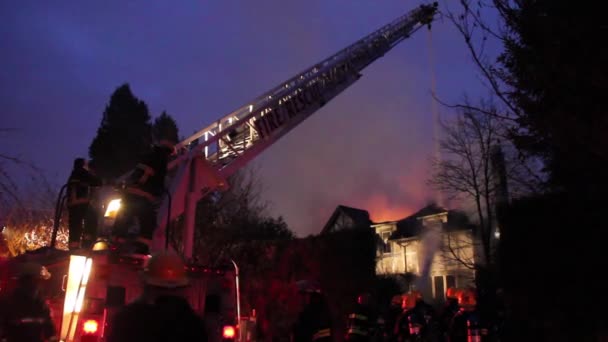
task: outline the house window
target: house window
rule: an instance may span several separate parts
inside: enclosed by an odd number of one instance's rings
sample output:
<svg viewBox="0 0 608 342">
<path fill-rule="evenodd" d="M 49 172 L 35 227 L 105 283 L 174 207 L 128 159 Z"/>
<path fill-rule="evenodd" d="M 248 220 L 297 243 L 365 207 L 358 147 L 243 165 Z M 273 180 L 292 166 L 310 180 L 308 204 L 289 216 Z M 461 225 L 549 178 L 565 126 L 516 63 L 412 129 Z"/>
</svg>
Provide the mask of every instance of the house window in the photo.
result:
<svg viewBox="0 0 608 342">
<path fill-rule="evenodd" d="M 387 254 L 392 252 L 391 247 L 391 243 L 389 240 L 391 233 L 392 232 L 382 232 L 381 235 L 382 240 L 384 244 L 383 245 L 383 253 Z"/>
<path fill-rule="evenodd" d="M 405 255 L 406 261 L 406 272 L 410 272 L 416 274 L 418 274 L 419 270 L 418 255 L 416 246 L 407 246 L 406 249 Z"/>
<path fill-rule="evenodd" d="M 433 286 L 434 298 L 440 301 L 445 301 L 445 294 L 448 288 L 456 288 L 456 280 L 455 276 L 451 275 L 446 275 L 444 276 L 437 276 L 433 277 Z"/>
<path fill-rule="evenodd" d="M 451 275 L 447 275 L 446 278 L 446 292 L 448 288 L 455 288 L 456 286 L 456 280 L 455 276 Z"/>
<path fill-rule="evenodd" d="M 435 299 L 439 300 L 440 301 L 444 301 L 445 299 L 444 294 L 445 296 L 444 280 L 443 276 L 435 276 L 433 280 L 434 285 L 434 289 Z"/>
</svg>

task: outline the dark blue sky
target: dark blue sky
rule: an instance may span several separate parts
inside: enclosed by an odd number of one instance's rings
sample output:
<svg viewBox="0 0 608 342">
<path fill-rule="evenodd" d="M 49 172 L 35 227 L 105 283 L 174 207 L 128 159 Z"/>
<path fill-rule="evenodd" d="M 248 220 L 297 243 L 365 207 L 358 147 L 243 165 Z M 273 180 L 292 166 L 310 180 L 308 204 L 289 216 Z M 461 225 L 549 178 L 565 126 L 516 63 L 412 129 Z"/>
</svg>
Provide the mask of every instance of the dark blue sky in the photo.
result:
<svg viewBox="0 0 608 342">
<path fill-rule="evenodd" d="M 120 83 L 129 82 L 135 95 L 147 102 L 153 117 L 165 110 L 177 120 L 181 135 L 187 135 L 243 104 L 296 73 L 351 43 L 418 5 L 421 1 L 387 0 L 307 0 L 177 1 L 123 0 L 89 1 L 76 0 L 44 1 L 2 1 L 0 5 L 0 107 L 2 111 L 0 127 L 18 129 L 1 135 L 2 152 L 28 160 L 43 168 L 47 177 L 59 186 L 67 178 L 74 156 L 86 156 L 110 94 Z M 284 216 L 291 227 L 300 235 L 318 232 L 336 206 L 342 204 L 368 209 L 376 220 L 401 218 L 422 206 L 431 196 L 425 184 L 428 171 L 428 158 L 432 155 L 431 68 L 429 61 L 429 33 L 423 29 L 365 70 L 360 81 L 268 150 L 255 161 L 265 187 L 265 198 L 272 202 L 272 214 Z M 447 101 L 457 101 L 467 91 L 472 97 L 485 93 L 462 41 L 448 20 L 433 24 L 434 67 L 439 97 Z M 441 109 L 442 118 L 451 114 L 445 109 Z"/>
</svg>

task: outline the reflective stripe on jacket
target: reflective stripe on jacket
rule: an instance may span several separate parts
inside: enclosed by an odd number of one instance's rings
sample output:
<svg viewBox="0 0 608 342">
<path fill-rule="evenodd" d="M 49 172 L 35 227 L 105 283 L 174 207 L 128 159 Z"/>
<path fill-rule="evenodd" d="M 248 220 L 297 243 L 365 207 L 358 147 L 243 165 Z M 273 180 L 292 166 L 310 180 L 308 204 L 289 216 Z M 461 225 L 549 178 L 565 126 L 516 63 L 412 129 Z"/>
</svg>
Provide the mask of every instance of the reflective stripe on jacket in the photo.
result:
<svg viewBox="0 0 608 342">
<path fill-rule="evenodd" d="M 347 332 L 346 330 L 347 335 L 356 335 L 364 337 L 368 337 L 371 333 L 370 330 L 372 323 L 370 317 L 370 309 L 362 305 L 358 304 L 354 312 L 348 315 Z"/>
<path fill-rule="evenodd" d="M 322 338 L 331 336 L 331 330 L 328 328 L 324 328 L 326 329 L 321 329 L 314 333 L 312 339 L 314 341 L 316 341 Z"/>
</svg>

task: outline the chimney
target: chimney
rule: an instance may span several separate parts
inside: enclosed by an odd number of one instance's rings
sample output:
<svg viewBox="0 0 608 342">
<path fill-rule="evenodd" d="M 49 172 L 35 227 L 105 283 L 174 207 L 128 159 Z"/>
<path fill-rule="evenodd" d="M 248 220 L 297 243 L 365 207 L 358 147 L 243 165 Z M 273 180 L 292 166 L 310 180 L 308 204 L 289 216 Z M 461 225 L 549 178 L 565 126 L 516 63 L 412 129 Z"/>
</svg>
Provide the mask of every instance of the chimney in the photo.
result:
<svg viewBox="0 0 608 342">
<path fill-rule="evenodd" d="M 491 152 L 491 161 L 493 176 L 493 180 L 495 184 L 496 190 L 495 195 L 496 205 L 501 206 L 507 204 L 509 201 L 509 197 L 507 179 L 505 162 L 504 153 L 499 145 L 493 145 Z"/>
</svg>

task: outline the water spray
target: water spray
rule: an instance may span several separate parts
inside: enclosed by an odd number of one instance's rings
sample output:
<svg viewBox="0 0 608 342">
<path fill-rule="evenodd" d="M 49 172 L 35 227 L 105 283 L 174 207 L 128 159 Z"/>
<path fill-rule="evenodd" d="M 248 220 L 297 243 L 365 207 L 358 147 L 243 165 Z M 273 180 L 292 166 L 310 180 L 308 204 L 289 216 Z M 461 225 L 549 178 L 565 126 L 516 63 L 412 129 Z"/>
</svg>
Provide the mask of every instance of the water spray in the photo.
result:
<svg viewBox="0 0 608 342">
<path fill-rule="evenodd" d="M 422 263 L 421 264 L 420 276 L 415 279 L 414 288 L 418 290 L 425 288 L 433 261 L 435 255 L 441 244 L 442 234 L 441 235 L 442 227 L 442 220 L 433 219 L 431 222 L 425 222 L 424 219 L 421 223 L 424 227 L 424 231 L 422 235 L 421 244 Z"/>
</svg>

